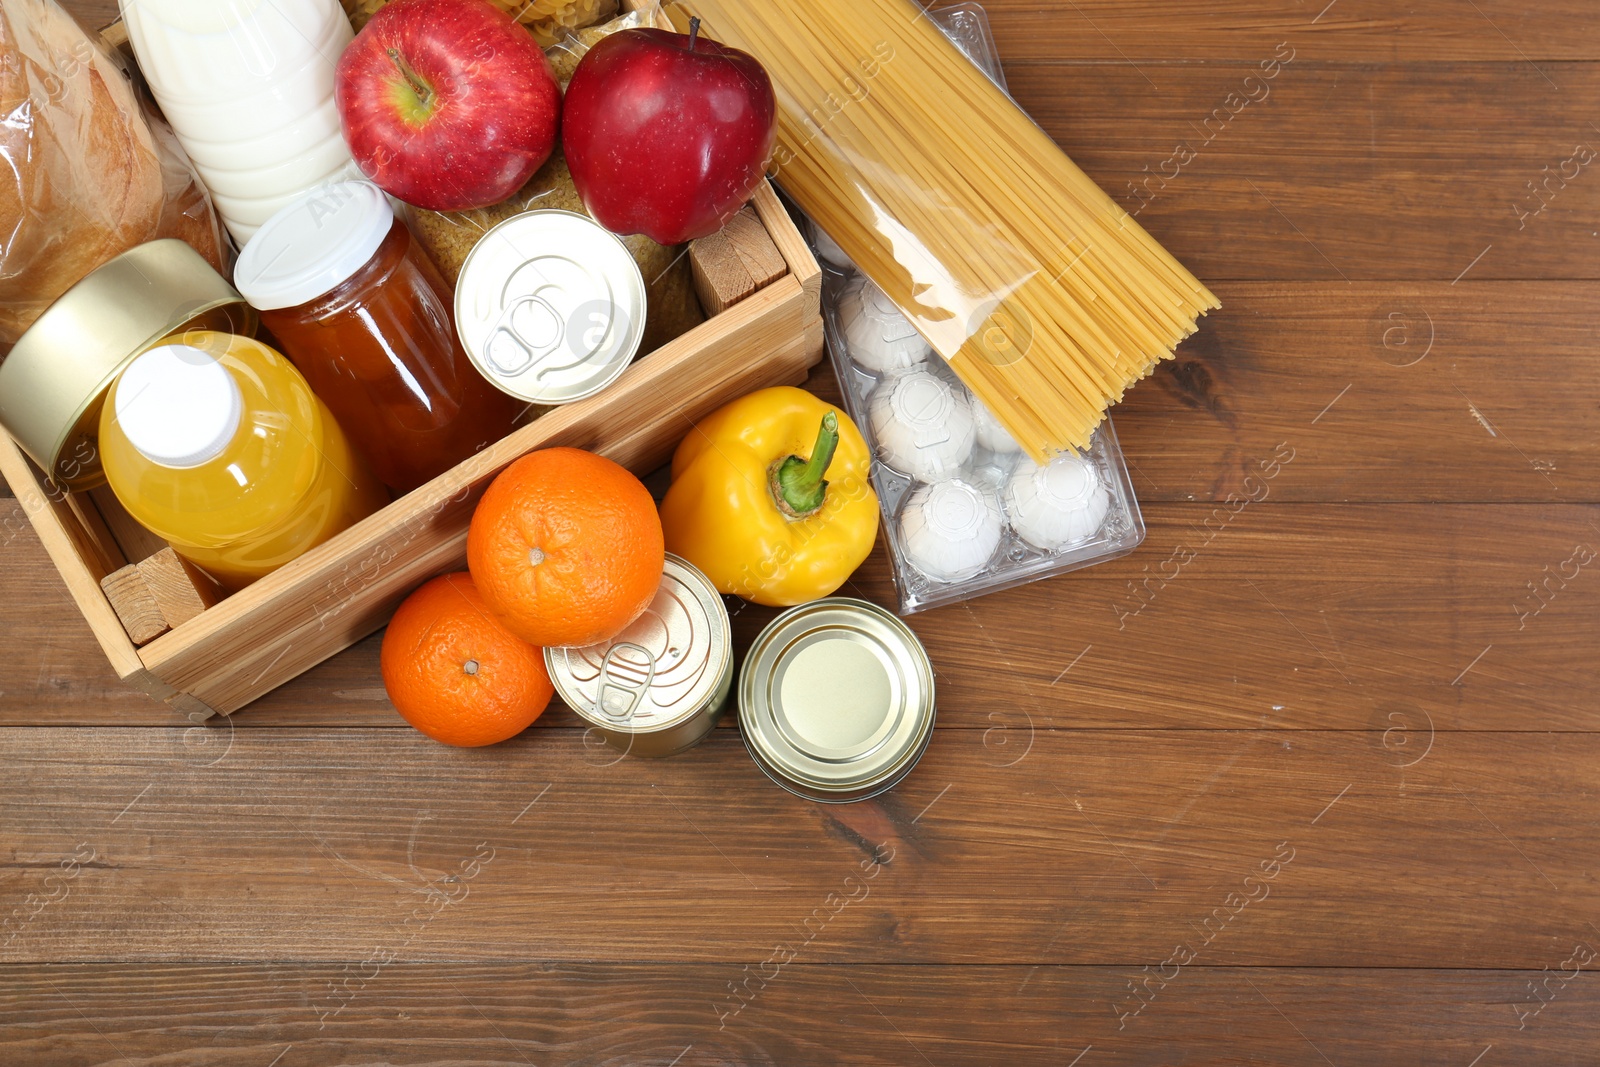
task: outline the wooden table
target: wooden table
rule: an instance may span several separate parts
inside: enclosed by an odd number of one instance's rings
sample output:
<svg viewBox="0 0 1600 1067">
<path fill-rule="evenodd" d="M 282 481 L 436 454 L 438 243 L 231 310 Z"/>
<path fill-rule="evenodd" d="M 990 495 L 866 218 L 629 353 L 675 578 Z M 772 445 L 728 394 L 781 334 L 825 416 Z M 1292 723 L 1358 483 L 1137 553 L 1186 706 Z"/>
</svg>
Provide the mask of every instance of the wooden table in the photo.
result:
<svg viewBox="0 0 1600 1067">
<path fill-rule="evenodd" d="M 1600 508 L 1600 172 L 1600 14 L 1591 0 L 1220 0 L 1214 3 L 989 0 L 1014 93 L 1068 152 L 1218 292 L 1226 307 L 1115 415 L 1151 531 L 1130 559 L 911 619 L 938 667 L 940 728 L 917 772 L 878 801 L 824 808 L 780 792 L 754 767 L 731 726 L 680 759 L 613 762 L 563 709 L 493 750 L 451 751 L 407 729 L 384 700 L 372 638 L 222 724 L 193 728 L 114 680 L 11 498 L 1 501 L 0 674 L 0 1062 L 19 1065 L 668 1064 L 1336 1064 L 1593 1064 L 1600 1055 L 1600 791 Z M 888 603 L 886 562 L 876 555 L 849 588 Z M 736 618 L 745 644 L 770 613 L 751 608 Z M 110 18 L 110 0 L 78 0 L 90 22 Z"/>
</svg>

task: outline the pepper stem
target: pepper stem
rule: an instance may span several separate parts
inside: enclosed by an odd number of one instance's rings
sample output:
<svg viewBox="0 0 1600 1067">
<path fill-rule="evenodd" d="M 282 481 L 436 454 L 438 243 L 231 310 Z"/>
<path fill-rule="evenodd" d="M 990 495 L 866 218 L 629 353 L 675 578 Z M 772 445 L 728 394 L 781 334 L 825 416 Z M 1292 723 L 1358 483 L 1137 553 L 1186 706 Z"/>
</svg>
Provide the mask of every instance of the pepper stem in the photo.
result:
<svg viewBox="0 0 1600 1067">
<path fill-rule="evenodd" d="M 690 27 L 688 47 L 688 51 L 693 52 L 694 50 L 701 24 L 701 20 L 697 15 L 690 19 L 689 27 Z"/>
<path fill-rule="evenodd" d="M 824 476 L 833 459 L 839 442 L 837 414 L 831 410 L 823 416 L 818 436 L 809 460 L 793 454 L 774 466 L 771 476 L 771 489 L 780 509 L 794 518 L 805 518 L 821 510 L 825 502 L 828 483 Z"/>
</svg>

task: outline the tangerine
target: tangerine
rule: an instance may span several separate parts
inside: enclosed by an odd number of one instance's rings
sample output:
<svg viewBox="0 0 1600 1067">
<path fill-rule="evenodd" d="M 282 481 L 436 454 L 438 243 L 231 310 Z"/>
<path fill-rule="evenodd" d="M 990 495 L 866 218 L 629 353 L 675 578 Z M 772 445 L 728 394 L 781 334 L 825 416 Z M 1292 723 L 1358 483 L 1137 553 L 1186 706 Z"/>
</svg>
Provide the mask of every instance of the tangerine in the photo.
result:
<svg viewBox="0 0 1600 1067">
<path fill-rule="evenodd" d="M 554 694 L 542 651 L 509 632 L 489 610 L 468 572 L 458 572 L 435 578 L 411 594 L 399 607 L 389 624 L 381 646 L 380 667 L 386 691 L 402 717 L 425 735 L 449 745 L 472 747 L 494 744 L 519 734 L 542 714 Z"/>
<path fill-rule="evenodd" d="M 487 489 L 471 520 L 467 546 L 468 567 L 485 601 L 510 632 L 540 646 L 586 646 L 614 638 L 647 609 L 658 591 L 665 565 L 664 535 L 656 506 L 647 489 L 633 474 L 609 459 L 579 449 L 560 447 L 530 452 L 506 468 Z"/>
</svg>

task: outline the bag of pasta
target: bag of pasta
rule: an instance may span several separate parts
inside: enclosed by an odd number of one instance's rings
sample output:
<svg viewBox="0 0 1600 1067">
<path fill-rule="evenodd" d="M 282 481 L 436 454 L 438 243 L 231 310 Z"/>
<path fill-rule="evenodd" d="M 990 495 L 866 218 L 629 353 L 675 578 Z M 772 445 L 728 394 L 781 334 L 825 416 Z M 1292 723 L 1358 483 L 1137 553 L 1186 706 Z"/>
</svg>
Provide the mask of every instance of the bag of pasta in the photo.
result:
<svg viewBox="0 0 1600 1067">
<path fill-rule="evenodd" d="M 7 349 L 53 300 L 95 268 L 133 246 L 161 237 L 177 237 L 189 243 L 220 271 L 225 271 L 224 248 L 211 202 L 169 129 L 140 102 L 119 57 L 86 31 L 53 0 L 0 0 L 0 223 L 0 345 Z"/>
</svg>

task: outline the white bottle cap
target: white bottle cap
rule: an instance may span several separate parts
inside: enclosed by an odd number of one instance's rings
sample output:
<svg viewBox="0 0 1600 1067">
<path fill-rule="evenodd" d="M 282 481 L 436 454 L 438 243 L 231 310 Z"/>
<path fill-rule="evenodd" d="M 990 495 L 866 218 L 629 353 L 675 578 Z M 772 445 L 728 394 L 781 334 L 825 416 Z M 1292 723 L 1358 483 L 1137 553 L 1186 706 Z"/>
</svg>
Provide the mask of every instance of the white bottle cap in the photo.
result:
<svg viewBox="0 0 1600 1067">
<path fill-rule="evenodd" d="M 326 294 L 360 270 L 375 255 L 396 219 L 386 195 L 370 181 L 348 181 L 311 189 L 269 217 L 246 243 L 235 267 L 235 287 L 257 310 L 274 310 L 298 306 Z"/>
<path fill-rule="evenodd" d="M 186 344 L 173 344 L 154 348 L 137 357 L 123 372 L 116 387 L 115 412 L 118 426 L 131 445 L 151 462 L 174 468 L 190 468 L 202 465 L 222 453 L 238 431 L 242 418 L 242 394 L 231 373 L 210 354 Z"/>
</svg>

